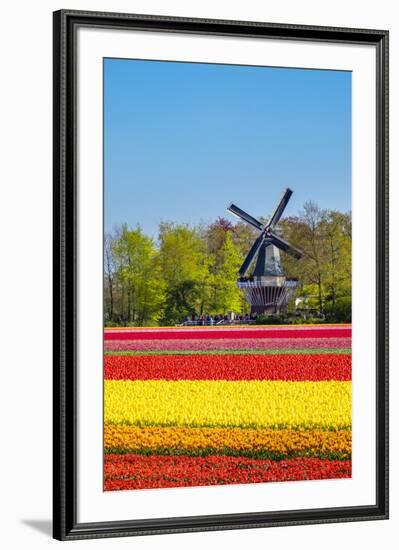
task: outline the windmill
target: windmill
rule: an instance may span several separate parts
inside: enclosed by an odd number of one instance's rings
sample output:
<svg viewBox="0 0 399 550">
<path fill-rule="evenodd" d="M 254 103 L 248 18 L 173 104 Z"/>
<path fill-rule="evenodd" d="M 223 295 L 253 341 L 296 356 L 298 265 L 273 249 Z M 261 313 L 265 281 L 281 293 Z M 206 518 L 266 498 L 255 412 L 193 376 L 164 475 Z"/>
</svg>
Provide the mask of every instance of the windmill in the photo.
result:
<svg viewBox="0 0 399 550">
<path fill-rule="evenodd" d="M 277 225 L 293 192 L 290 188 L 286 188 L 275 210 L 267 223 L 262 223 L 232 203 L 227 209 L 231 213 L 260 232 L 248 253 L 239 271 L 240 277 L 237 282 L 237 286 L 243 291 L 245 297 L 251 306 L 251 313 L 264 314 L 280 313 L 285 310 L 288 302 L 298 284 L 298 279 L 289 279 L 285 277 L 280 260 L 280 250 L 290 255 L 298 260 L 302 257 L 303 253 L 280 237 L 277 233 Z M 245 276 L 257 257 L 251 276 Z"/>
</svg>

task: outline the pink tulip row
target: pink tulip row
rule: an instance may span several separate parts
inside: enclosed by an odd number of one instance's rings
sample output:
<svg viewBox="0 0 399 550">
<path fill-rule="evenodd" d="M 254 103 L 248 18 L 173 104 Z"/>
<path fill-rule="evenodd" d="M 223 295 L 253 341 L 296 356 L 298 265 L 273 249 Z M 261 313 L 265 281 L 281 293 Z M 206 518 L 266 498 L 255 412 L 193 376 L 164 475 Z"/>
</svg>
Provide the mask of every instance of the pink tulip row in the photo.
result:
<svg viewBox="0 0 399 550">
<path fill-rule="evenodd" d="M 147 340 L 104 340 L 105 351 L 123 351 L 176 350 L 186 350 L 190 351 L 197 350 L 202 351 L 225 349 L 306 349 L 351 348 L 351 338 L 346 337 L 340 338 L 333 338 L 251 338 L 235 339 L 231 338 L 211 339 L 187 339 L 182 340 L 178 339 L 174 340 L 161 339 Z"/>
</svg>

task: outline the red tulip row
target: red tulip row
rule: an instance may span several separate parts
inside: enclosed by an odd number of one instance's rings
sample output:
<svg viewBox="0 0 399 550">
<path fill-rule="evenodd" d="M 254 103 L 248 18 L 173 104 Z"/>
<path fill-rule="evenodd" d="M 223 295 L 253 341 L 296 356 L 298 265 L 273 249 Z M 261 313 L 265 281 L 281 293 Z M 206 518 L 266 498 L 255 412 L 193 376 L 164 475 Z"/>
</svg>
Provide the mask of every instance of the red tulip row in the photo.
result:
<svg viewBox="0 0 399 550">
<path fill-rule="evenodd" d="M 351 355 L 326 354 L 274 355 L 259 355 L 253 354 L 231 355 L 148 355 L 147 356 L 133 355 L 120 356 L 107 354 L 104 358 L 104 379 L 115 380 L 265 380 L 312 381 L 333 380 L 346 381 L 351 379 Z"/>
<path fill-rule="evenodd" d="M 270 328 L 266 327 L 258 328 L 232 329 L 215 328 L 209 329 L 164 329 L 140 330 L 136 329 L 128 330 L 106 330 L 104 333 L 104 340 L 126 340 L 193 339 L 248 338 L 328 338 L 351 337 L 351 326 L 340 326 L 340 327 L 282 328 Z"/>
<path fill-rule="evenodd" d="M 105 479 L 104 490 L 117 490 L 188 486 L 254 483 L 261 482 L 311 480 L 338 478 L 351 478 L 351 460 L 330 460 L 314 458 L 296 458 L 278 461 L 264 460 L 241 457 L 212 456 L 204 457 L 145 455 L 130 453 L 125 455 L 113 454 L 105 454 L 105 465 L 104 469 Z"/>
</svg>

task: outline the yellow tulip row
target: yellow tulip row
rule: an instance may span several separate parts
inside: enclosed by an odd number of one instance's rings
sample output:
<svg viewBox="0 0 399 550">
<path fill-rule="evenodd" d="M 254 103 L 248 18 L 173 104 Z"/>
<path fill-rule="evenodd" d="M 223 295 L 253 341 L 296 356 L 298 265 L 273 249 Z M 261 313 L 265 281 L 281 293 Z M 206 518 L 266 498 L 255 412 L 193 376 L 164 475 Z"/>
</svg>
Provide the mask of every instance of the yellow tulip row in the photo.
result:
<svg viewBox="0 0 399 550">
<path fill-rule="evenodd" d="M 148 380 L 144 381 L 106 380 L 104 384 L 104 420 L 106 424 L 176 426 L 196 427 L 289 428 L 304 426 L 309 428 L 332 427 L 336 429 L 351 427 L 351 382 L 333 381 L 306 382 L 266 381 L 210 381 L 206 380 L 194 381 L 178 381 Z"/>
</svg>

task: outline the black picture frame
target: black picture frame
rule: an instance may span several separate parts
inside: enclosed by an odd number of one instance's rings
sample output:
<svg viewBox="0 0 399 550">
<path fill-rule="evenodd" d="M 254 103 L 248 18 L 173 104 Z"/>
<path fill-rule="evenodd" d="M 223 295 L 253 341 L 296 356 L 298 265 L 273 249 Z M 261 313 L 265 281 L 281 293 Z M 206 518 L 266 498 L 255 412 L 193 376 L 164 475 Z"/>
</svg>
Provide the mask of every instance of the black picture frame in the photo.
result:
<svg viewBox="0 0 399 550">
<path fill-rule="evenodd" d="M 54 191 L 54 255 L 53 360 L 54 366 L 53 389 L 53 431 L 54 441 L 53 462 L 53 537 L 60 540 L 66 540 L 264 527 L 384 519 L 388 519 L 388 42 L 389 34 L 387 30 L 372 30 L 254 22 L 199 19 L 146 15 L 60 10 L 53 14 L 54 46 L 53 62 L 54 72 L 54 140 L 53 163 Z M 377 286 L 376 291 L 376 401 L 377 405 L 376 456 L 376 505 L 365 506 L 214 515 L 205 516 L 83 523 L 77 523 L 77 350 L 78 335 L 76 321 L 77 295 L 77 259 L 76 100 L 76 31 L 80 26 L 205 34 L 340 43 L 375 45 L 377 57 L 376 186 L 376 240 L 377 244 L 376 271 Z"/>
</svg>

